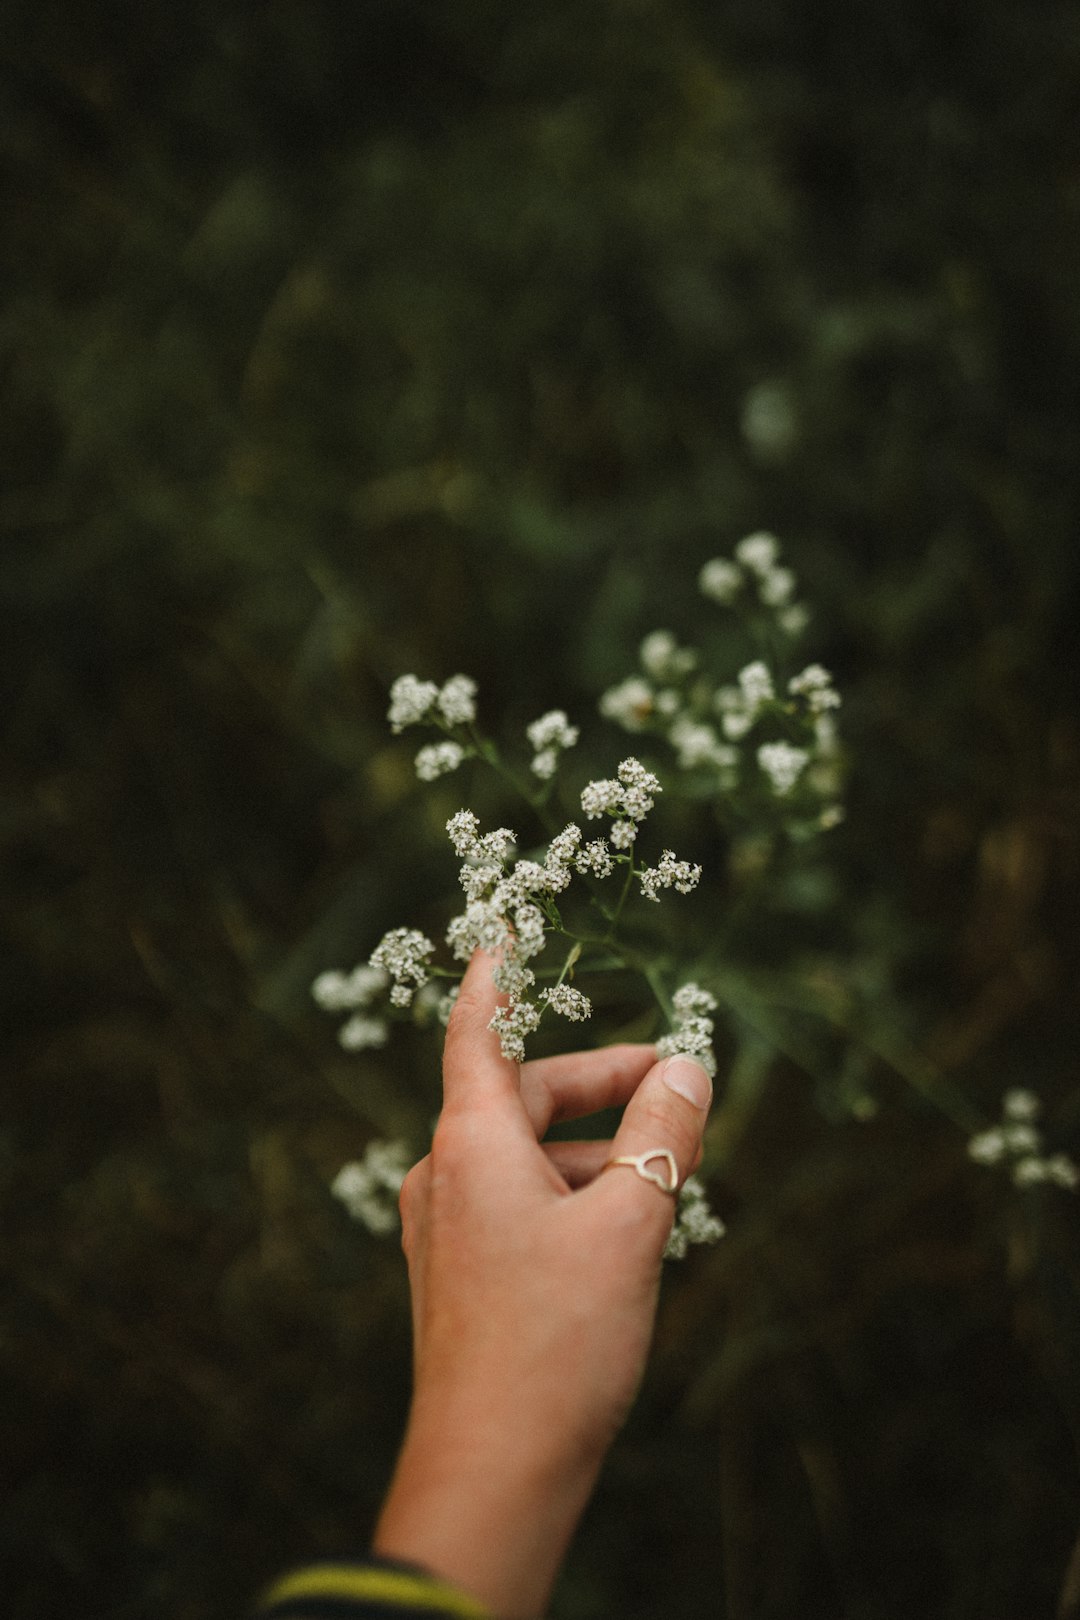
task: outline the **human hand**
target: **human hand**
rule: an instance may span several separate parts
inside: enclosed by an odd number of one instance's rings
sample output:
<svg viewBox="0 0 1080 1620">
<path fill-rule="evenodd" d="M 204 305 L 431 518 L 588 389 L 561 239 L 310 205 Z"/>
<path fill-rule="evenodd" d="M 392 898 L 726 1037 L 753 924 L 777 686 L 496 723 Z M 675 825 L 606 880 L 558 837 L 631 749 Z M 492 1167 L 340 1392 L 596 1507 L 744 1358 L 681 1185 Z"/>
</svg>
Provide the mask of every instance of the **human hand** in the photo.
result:
<svg viewBox="0 0 1080 1620">
<path fill-rule="evenodd" d="M 411 1171 L 402 1190 L 403 1235 L 413 1300 L 416 1382 L 408 1435 L 376 1535 L 377 1552 L 423 1564 L 474 1593 L 502 1616 L 538 1616 L 570 1535 L 640 1382 L 655 1314 L 663 1249 L 674 1217 L 674 1199 L 629 1169 L 599 1173 L 613 1156 L 667 1148 L 678 1166 L 680 1183 L 698 1164 L 711 1087 L 701 1066 L 683 1058 L 656 1063 L 652 1047 L 621 1046 L 514 1065 L 503 1058 L 488 1024 L 498 1002 L 489 959 L 477 952 L 467 972 L 448 1028 L 444 1058 L 444 1104 L 430 1154 Z M 549 1125 L 626 1104 L 614 1141 L 541 1144 Z"/>
</svg>

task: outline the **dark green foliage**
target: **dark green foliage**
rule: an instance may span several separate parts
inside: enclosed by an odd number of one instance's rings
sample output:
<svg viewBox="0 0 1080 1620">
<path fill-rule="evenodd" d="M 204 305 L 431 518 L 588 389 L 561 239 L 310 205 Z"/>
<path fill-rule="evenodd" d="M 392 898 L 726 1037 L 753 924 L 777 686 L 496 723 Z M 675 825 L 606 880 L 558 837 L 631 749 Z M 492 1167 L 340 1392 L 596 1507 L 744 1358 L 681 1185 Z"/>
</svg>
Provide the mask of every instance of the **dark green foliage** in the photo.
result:
<svg viewBox="0 0 1080 1620">
<path fill-rule="evenodd" d="M 349 1059 L 307 999 L 316 972 L 354 962 L 394 923 L 439 929 L 454 876 L 440 825 L 465 800 L 490 817 L 512 812 L 479 775 L 420 792 L 382 717 L 393 676 L 474 674 L 489 727 L 516 726 L 557 703 L 584 725 L 583 758 L 607 772 L 619 746 L 594 717 L 598 690 L 628 672 L 644 631 L 704 627 L 696 569 L 752 528 L 775 528 L 816 612 L 807 650 L 837 673 L 853 767 L 848 823 L 761 888 L 725 888 L 726 838 L 694 850 L 736 914 L 742 968 L 812 986 L 811 1009 L 753 1003 L 727 1026 L 716 1196 L 731 1236 L 668 1277 L 653 1372 L 572 1557 L 554 1612 L 568 1619 L 1000 1619 L 1079 1610 L 1080 1309 L 1075 1199 L 1019 1192 L 965 1158 L 965 1131 L 995 1116 L 1007 1085 L 1039 1091 L 1053 1148 L 1077 1153 L 1077 564 L 1080 321 L 1076 14 L 1065 4 L 678 4 L 241 4 L 32 6 L 6 0 L 4 76 L 1 665 L 8 723 L 0 761 L 3 1288 L 1 1565 L 12 1620 L 68 1614 L 225 1620 L 287 1559 L 361 1546 L 391 1464 L 409 1386 L 407 1312 L 401 1259 L 348 1223 L 326 1186 L 372 1135 L 423 1131 L 438 1103 L 433 1050 L 420 1039 Z M 680 913 L 705 946 L 711 917 L 705 890 Z"/>
</svg>

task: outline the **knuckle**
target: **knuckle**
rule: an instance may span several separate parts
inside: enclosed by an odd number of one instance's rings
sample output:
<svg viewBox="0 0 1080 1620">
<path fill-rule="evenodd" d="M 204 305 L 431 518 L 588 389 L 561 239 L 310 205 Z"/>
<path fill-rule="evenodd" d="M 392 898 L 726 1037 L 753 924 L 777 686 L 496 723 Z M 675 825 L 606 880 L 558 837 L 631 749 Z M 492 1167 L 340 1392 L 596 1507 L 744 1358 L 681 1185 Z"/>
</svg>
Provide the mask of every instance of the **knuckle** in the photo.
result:
<svg viewBox="0 0 1080 1620">
<path fill-rule="evenodd" d="M 413 1166 L 407 1173 L 402 1183 L 399 1194 L 399 1208 L 405 1232 L 417 1216 L 424 1199 L 430 1172 L 429 1160 L 425 1158 Z"/>
<path fill-rule="evenodd" d="M 463 982 L 451 1011 L 447 1029 L 447 1039 L 459 1039 L 466 1035 L 479 1021 L 487 1022 L 487 999 L 478 987 Z"/>
</svg>

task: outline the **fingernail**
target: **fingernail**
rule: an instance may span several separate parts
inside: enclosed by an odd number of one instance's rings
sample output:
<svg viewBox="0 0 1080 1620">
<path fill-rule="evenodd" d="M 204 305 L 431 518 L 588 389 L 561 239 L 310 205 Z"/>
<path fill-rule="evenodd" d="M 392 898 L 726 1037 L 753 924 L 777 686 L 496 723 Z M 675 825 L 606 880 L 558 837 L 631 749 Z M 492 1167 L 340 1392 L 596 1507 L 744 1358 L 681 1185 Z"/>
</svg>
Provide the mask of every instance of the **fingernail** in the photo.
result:
<svg viewBox="0 0 1080 1620">
<path fill-rule="evenodd" d="M 700 1063 L 685 1054 L 676 1054 L 668 1058 L 661 1073 L 661 1077 L 665 1085 L 703 1111 L 710 1107 L 712 1096 L 712 1083 L 707 1073 Z"/>
</svg>

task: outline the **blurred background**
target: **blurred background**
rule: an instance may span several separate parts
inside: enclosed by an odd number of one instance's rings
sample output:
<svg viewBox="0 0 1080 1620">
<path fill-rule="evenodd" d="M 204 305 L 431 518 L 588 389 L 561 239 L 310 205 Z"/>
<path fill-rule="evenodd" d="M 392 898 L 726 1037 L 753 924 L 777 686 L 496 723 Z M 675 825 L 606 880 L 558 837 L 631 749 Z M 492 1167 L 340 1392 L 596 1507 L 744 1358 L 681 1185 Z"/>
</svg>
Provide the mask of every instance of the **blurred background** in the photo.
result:
<svg viewBox="0 0 1080 1620">
<path fill-rule="evenodd" d="M 1040 1095 L 1048 1147 L 1079 1152 L 1077 511 L 1080 494 L 1080 13 L 1064 0 L 832 0 L 601 0 L 508 7 L 485 0 L 191 0 L 182 8 L 133 0 L 3 1 L 2 609 L 2 1261 L 0 1566 L 9 1615 L 226 1620 L 285 1562 L 363 1547 L 399 1438 L 409 1383 L 407 1306 L 400 1254 L 351 1222 L 327 1184 L 374 1137 L 423 1131 L 436 1106 L 436 1045 L 410 1030 L 383 1053 L 344 1054 L 308 991 L 317 972 L 354 963 L 394 923 L 440 928 L 455 881 L 440 825 L 462 803 L 506 817 L 497 789 L 468 774 L 423 790 L 383 718 L 393 677 L 473 674 L 492 730 L 562 706 L 584 726 L 582 765 L 613 758 L 595 703 L 658 623 L 694 640 L 697 569 L 753 528 L 775 530 L 814 613 L 804 646 L 837 675 L 851 771 L 847 822 L 769 879 L 740 929 L 742 959 L 816 991 L 816 1012 L 727 1019 L 718 1052 L 732 1088 L 714 1193 L 731 1235 L 669 1273 L 649 1381 L 580 1534 L 552 1608 L 557 1619 L 1020 1620 L 1080 1614 L 1080 1315 L 1077 1198 L 972 1164 L 966 1142 L 1017 1085 Z M 687 854 L 725 872 L 733 853 L 717 830 Z"/>
</svg>

